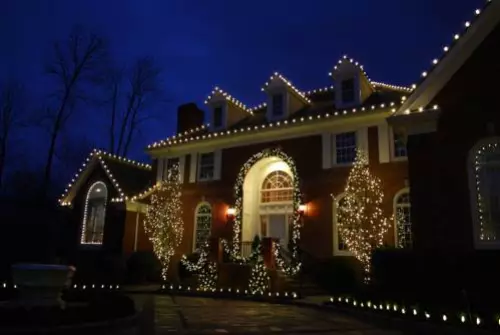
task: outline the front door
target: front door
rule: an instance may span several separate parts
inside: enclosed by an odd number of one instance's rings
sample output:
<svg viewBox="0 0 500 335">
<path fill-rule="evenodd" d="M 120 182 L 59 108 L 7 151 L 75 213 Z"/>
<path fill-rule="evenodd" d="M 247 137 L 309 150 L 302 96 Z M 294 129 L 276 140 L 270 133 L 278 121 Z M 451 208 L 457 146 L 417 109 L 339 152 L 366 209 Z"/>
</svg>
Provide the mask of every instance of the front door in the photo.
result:
<svg viewBox="0 0 500 335">
<path fill-rule="evenodd" d="M 282 247 L 286 248 L 288 243 L 288 231 L 287 216 L 284 214 L 270 214 L 269 216 L 268 232 L 267 236 L 270 237 L 279 239 L 280 243 Z"/>
</svg>

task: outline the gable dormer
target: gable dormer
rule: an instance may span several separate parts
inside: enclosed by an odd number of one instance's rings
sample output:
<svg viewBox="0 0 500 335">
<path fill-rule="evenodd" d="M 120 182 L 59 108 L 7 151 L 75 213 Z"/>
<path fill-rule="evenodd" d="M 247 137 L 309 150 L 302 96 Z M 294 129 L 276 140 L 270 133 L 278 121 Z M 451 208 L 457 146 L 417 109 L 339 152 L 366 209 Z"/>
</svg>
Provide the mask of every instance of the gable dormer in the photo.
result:
<svg viewBox="0 0 500 335">
<path fill-rule="evenodd" d="M 303 93 L 293 86 L 291 82 L 278 73 L 274 73 L 274 74 L 261 90 L 267 93 L 267 104 L 266 119 L 269 121 L 275 121 L 287 118 L 303 108 L 309 104 L 310 104 L 310 100 Z"/>
<path fill-rule="evenodd" d="M 237 123 L 246 117 L 252 114 L 243 103 L 237 100 L 226 92 L 216 86 L 205 102 L 210 108 L 208 121 L 211 131 L 218 131 L 226 129 Z"/>
<path fill-rule="evenodd" d="M 335 84 L 335 102 L 336 108 L 347 108 L 361 105 L 374 92 L 374 88 L 362 65 L 344 55 L 343 57 L 334 68 L 334 70 L 331 74 Z"/>
</svg>

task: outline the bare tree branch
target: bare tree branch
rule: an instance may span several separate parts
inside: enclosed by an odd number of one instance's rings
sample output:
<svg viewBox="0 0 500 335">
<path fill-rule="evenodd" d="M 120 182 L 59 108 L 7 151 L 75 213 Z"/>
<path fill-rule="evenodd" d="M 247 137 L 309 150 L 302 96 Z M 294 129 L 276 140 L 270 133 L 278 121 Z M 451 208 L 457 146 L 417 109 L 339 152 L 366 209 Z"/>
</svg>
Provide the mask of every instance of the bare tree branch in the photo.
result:
<svg viewBox="0 0 500 335">
<path fill-rule="evenodd" d="M 41 192 L 43 197 L 45 197 L 50 183 L 54 155 L 59 135 L 66 125 L 68 120 L 76 108 L 78 101 L 85 99 L 86 95 L 85 91 L 86 87 L 85 84 L 92 84 L 102 82 L 103 75 L 102 70 L 107 64 L 107 46 L 104 40 L 96 35 L 92 34 L 86 33 L 79 27 L 75 27 L 68 39 L 62 43 L 56 43 L 54 46 L 54 57 L 52 62 L 47 68 L 49 73 L 54 79 L 57 87 L 54 92 L 56 99 L 53 108 L 49 109 L 50 133 L 50 141 L 45 166 Z"/>
</svg>

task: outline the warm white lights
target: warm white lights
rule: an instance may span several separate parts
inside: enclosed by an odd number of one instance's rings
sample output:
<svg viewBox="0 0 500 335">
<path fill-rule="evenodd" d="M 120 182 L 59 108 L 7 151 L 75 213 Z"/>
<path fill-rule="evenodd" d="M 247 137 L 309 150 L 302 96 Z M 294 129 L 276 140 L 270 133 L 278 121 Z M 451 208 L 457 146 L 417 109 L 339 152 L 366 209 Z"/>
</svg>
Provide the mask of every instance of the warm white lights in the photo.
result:
<svg viewBox="0 0 500 335">
<path fill-rule="evenodd" d="M 237 107 L 251 114 L 253 114 L 251 110 L 250 110 L 241 102 L 230 95 L 229 94 L 218 87 L 215 87 L 214 89 L 208 97 L 204 104 L 206 104 L 210 103 L 215 97 L 221 97 L 227 101 L 231 103 Z"/>
</svg>

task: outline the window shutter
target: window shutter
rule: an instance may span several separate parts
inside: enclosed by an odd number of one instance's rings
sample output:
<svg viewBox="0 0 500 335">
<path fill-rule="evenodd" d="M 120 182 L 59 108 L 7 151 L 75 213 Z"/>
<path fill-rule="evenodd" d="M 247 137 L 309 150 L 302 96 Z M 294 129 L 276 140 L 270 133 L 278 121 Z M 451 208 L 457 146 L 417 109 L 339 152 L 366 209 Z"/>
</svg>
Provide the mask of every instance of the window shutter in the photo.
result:
<svg viewBox="0 0 500 335">
<path fill-rule="evenodd" d="M 156 178 L 157 182 L 158 182 L 162 181 L 163 175 L 163 160 L 162 158 L 158 158 L 157 161 L 157 176 Z"/>
<path fill-rule="evenodd" d="M 221 176 L 221 167 L 222 159 L 221 161 L 222 155 L 222 150 L 216 150 L 214 153 L 214 180 L 220 180 Z"/>
<path fill-rule="evenodd" d="M 378 138 L 379 158 L 379 162 L 382 163 L 386 163 L 390 161 L 390 138 L 389 127 L 387 123 L 387 122 L 382 123 L 384 124 L 378 125 Z"/>
<path fill-rule="evenodd" d="M 358 149 L 364 150 L 367 155 L 368 156 L 369 156 L 368 137 L 368 129 L 369 128 L 365 127 L 358 130 L 356 136 L 356 144 Z"/>
<path fill-rule="evenodd" d="M 181 185 L 184 181 L 185 167 L 185 161 L 186 157 L 187 156 L 183 155 L 179 157 L 179 178 Z"/>
<path fill-rule="evenodd" d="M 189 182 L 192 183 L 196 182 L 197 166 L 198 162 L 197 161 L 198 155 L 197 153 L 193 153 L 192 155 L 191 153 L 190 164 L 190 169 Z"/>
<path fill-rule="evenodd" d="M 323 134 L 322 135 L 322 163 L 323 169 L 327 169 L 331 168 L 332 164 L 332 138 L 330 133 L 325 133 Z"/>
</svg>

